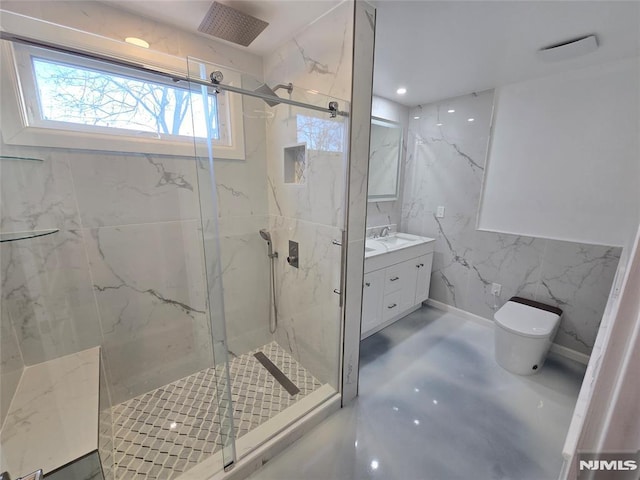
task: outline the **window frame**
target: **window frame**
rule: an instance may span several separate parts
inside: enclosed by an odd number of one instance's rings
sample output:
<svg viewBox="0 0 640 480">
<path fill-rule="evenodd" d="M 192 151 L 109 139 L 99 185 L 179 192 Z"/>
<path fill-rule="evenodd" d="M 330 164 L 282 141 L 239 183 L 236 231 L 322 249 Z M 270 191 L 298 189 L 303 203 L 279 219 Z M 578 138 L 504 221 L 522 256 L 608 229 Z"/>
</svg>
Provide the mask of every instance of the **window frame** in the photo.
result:
<svg viewBox="0 0 640 480">
<path fill-rule="evenodd" d="M 31 61 L 31 56 L 48 60 L 76 64 L 80 67 L 94 68 L 106 63 L 71 54 L 71 56 L 51 50 L 42 55 L 42 49 L 2 40 L 1 60 L 3 65 L 0 83 L 3 109 L 0 119 L 3 141 L 7 144 L 134 153 L 148 153 L 179 156 L 208 156 L 207 139 L 191 136 L 159 135 L 154 132 L 138 132 L 134 130 L 106 127 L 96 128 L 75 123 L 47 120 L 40 116 L 39 94 Z M 47 28 L 39 29 L 37 39 L 45 42 L 53 27 L 57 36 L 56 43 L 64 47 L 65 43 L 75 45 L 78 49 L 92 53 L 111 56 L 163 72 L 170 72 L 184 77 L 188 76 L 188 64 L 193 65 L 194 59 L 188 59 L 151 51 L 106 38 L 54 25 L 48 23 Z M 221 92 L 217 94 L 220 128 L 226 128 L 230 138 L 226 141 L 212 143 L 213 158 L 245 160 L 244 131 L 241 96 Z M 107 63 L 111 72 L 161 84 L 166 82 L 162 76 Z M 241 73 L 222 67 L 227 85 L 240 86 Z M 201 94 L 195 84 L 184 87 L 196 94 Z M 32 18 L 27 27 L 38 29 Z"/>
</svg>

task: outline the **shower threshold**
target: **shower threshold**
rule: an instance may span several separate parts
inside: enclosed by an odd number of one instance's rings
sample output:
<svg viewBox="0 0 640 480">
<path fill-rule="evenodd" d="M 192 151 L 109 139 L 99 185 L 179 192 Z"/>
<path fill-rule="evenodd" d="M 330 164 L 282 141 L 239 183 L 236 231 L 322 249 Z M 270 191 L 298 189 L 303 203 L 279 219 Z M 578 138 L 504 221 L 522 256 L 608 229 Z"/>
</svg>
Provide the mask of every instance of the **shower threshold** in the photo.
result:
<svg viewBox="0 0 640 480">
<path fill-rule="evenodd" d="M 215 385 L 215 369 L 209 368 L 129 400 L 113 407 L 115 480 L 128 480 L 133 478 L 164 479 L 173 479 L 222 449 L 222 442 Z M 236 438 L 240 438 L 321 387 L 323 385 L 274 341 L 262 347 L 229 360 Z M 261 351 L 301 391 L 292 396 L 283 386 L 253 355 Z"/>
</svg>

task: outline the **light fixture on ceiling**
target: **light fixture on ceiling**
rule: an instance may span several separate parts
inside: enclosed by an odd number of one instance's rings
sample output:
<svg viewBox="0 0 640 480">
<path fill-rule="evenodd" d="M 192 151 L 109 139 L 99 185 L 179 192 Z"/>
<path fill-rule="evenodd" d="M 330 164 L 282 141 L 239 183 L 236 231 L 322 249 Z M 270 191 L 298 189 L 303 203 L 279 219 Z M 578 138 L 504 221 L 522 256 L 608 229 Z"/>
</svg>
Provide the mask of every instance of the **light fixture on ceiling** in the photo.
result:
<svg viewBox="0 0 640 480">
<path fill-rule="evenodd" d="M 455 113 L 455 109 L 450 109 L 446 112 L 451 113 Z"/>
<path fill-rule="evenodd" d="M 537 53 L 538 57 L 542 60 L 551 62 L 556 61 L 561 61 L 566 60 L 593 52 L 599 47 L 597 37 L 592 34 L 591 35 L 580 37 L 556 44 L 541 48 Z"/>
<path fill-rule="evenodd" d="M 144 48 L 149 48 L 150 44 L 146 41 L 142 39 L 135 37 L 125 37 L 125 42 Z"/>
<path fill-rule="evenodd" d="M 475 119 L 473 118 L 468 118 L 467 121 L 470 122 L 474 122 Z"/>
<path fill-rule="evenodd" d="M 435 125 L 439 127 L 443 126 L 443 123 L 438 123 Z"/>
<path fill-rule="evenodd" d="M 420 119 L 420 116 L 414 116 L 413 118 L 416 120 Z"/>
<path fill-rule="evenodd" d="M 396 93 L 400 95 L 402 95 L 406 94 L 407 90 L 405 87 L 401 87 L 397 89 Z"/>
</svg>

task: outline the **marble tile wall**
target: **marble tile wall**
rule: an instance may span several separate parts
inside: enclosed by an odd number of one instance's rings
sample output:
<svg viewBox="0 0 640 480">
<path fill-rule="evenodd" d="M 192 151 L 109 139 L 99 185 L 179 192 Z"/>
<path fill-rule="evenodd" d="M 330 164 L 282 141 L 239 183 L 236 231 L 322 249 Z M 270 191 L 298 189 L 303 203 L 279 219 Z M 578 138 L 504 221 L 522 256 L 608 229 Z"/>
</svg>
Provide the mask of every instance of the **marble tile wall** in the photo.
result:
<svg viewBox="0 0 640 480">
<path fill-rule="evenodd" d="M 555 343 L 588 355 L 593 346 L 621 253 L 620 248 L 503 234 L 475 230 L 483 178 L 492 111 L 493 91 L 485 91 L 411 109 L 403 197 L 401 230 L 436 238 L 430 298 L 490 319 L 498 308 L 512 296 L 518 295 L 560 307 L 564 312 Z M 493 282 L 503 285 L 501 294 L 497 299 L 490 293 Z M 438 206 L 445 206 L 445 217 L 437 218 L 435 214 Z"/>
<path fill-rule="evenodd" d="M 269 215 L 275 249 L 279 252 L 276 267 L 279 325 L 274 337 L 279 344 L 306 367 L 321 381 L 338 389 L 341 321 L 338 295 L 332 289 L 340 287 L 340 248 L 330 242 L 340 238 L 344 223 L 345 173 L 347 157 L 348 122 L 342 118 L 330 119 L 327 114 L 282 105 L 271 110 L 275 116 L 267 120 L 267 147 Z M 330 100 L 337 100 L 344 111 L 351 96 L 351 66 L 353 23 L 353 2 L 345 2 L 313 23 L 280 48 L 264 58 L 265 81 L 269 84 L 293 82 L 294 86 L 293 98 L 326 107 Z M 284 183 L 283 148 L 300 143 L 297 129 L 304 129 L 304 122 L 313 126 L 307 146 L 307 165 L 304 184 L 294 185 Z M 300 243 L 300 269 L 295 269 L 286 262 L 289 239 Z M 304 89 L 315 90 L 319 95 L 305 94 Z M 335 135 L 337 131 L 342 132 L 342 139 Z"/>
<path fill-rule="evenodd" d="M 358 389 L 360 334 L 366 224 L 367 198 L 368 158 L 370 135 L 374 58 L 374 46 L 376 19 L 376 8 L 367 2 L 356 1 L 354 7 L 354 25 L 353 92 L 351 113 L 348 182 L 347 250 L 345 284 L 345 320 L 343 340 L 344 345 L 342 375 L 342 401 L 344 405 L 355 399 Z"/>
<path fill-rule="evenodd" d="M 215 159 L 216 196 L 212 192 L 207 160 L 175 155 L 150 155 L 2 146 L 4 153 L 44 158 L 44 163 L 2 162 L 2 232 L 56 227 L 61 233 L 28 242 L 2 245 L 3 320 L 11 317 L 25 364 L 29 365 L 97 345 L 102 345 L 114 404 L 211 365 L 211 339 L 209 313 L 218 323 L 222 322 L 221 306 L 224 301 L 230 351 L 240 354 L 268 342 L 268 265 L 258 230 L 268 226 L 265 119 L 244 114 L 246 160 L 234 161 Z M 261 57 L 94 2 L 5 2 L 3 8 L 120 40 L 132 34 L 148 39 L 153 49 L 180 56 L 193 56 L 233 67 L 260 78 L 263 70 Z M 210 277 L 216 305 L 207 305 L 205 271 Z M 261 100 L 243 99 L 245 113 L 261 108 Z M 217 282 L 212 273 L 219 262 L 224 282 Z M 246 302 L 248 284 L 251 288 L 252 302 Z M 203 232 L 207 249 L 206 263 L 203 254 Z"/>
<path fill-rule="evenodd" d="M 16 391 L 21 376 L 24 369 L 24 364 L 21 354 L 18 341 L 14 329 L 4 305 L 0 306 L 0 426 L 4 423 L 11 401 Z"/>
</svg>

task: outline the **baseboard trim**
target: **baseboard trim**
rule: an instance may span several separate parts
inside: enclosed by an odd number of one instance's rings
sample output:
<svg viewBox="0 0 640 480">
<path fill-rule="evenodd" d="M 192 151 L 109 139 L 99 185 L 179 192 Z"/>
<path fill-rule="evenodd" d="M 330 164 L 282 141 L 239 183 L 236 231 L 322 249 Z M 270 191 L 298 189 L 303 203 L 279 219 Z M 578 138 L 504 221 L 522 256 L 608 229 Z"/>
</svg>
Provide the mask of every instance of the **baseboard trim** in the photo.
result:
<svg viewBox="0 0 640 480">
<path fill-rule="evenodd" d="M 494 322 L 493 321 L 472 313 L 450 305 L 431 299 L 429 299 L 424 303 L 437 309 L 443 311 L 454 313 L 464 318 L 485 326 L 494 327 Z M 563 357 L 573 360 L 587 366 L 590 356 L 561 345 L 553 343 L 550 348 L 550 352 Z"/>
<path fill-rule="evenodd" d="M 425 303 L 439 310 L 458 314 L 458 315 L 475 322 L 485 326 L 493 327 L 494 323 L 493 321 L 467 311 L 432 299 L 428 299 Z"/>
<path fill-rule="evenodd" d="M 586 354 L 582 353 L 561 345 L 553 343 L 550 348 L 550 352 L 555 354 L 575 361 L 584 365 L 587 365 L 589 362 L 590 356 Z"/>
</svg>

